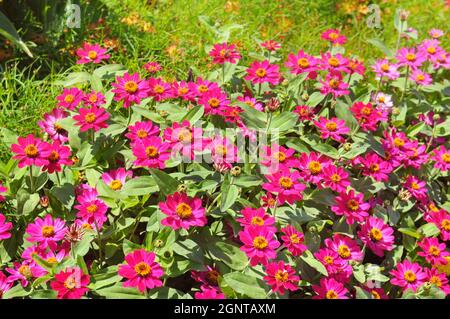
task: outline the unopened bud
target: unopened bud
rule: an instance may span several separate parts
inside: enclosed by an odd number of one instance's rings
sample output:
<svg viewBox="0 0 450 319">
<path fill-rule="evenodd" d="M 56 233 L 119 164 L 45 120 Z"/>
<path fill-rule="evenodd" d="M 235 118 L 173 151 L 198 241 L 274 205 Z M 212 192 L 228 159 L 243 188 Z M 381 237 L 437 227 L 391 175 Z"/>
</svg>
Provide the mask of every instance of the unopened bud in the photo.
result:
<svg viewBox="0 0 450 319">
<path fill-rule="evenodd" d="M 234 166 L 231 170 L 231 175 L 234 176 L 238 176 L 240 175 L 242 170 L 241 171 L 241 167 L 237 166 Z"/>
<path fill-rule="evenodd" d="M 395 115 L 399 115 L 400 113 L 400 109 L 397 107 L 393 107 L 392 110 L 392 114 Z"/>
<path fill-rule="evenodd" d="M 49 198 L 46 196 L 42 196 L 39 201 L 40 205 L 44 208 L 47 208 L 49 205 Z"/>
<path fill-rule="evenodd" d="M 156 241 L 155 239 L 154 246 L 157 248 L 159 248 L 163 246 L 164 244 L 164 242 L 162 240 L 158 239 Z"/>
<path fill-rule="evenodd" d="M 405 21 L 407 20 L 409 15 L 409 11 L 405 10 L 401 9 L 403 10 L 400 10 L 399 17 L 401 21 Z"/>
<path fill-rule="evenodd" d="M 187 190 L 187 186 L 184 184 L 180 184 L 177 189 L 177 192 L 181 193 L 185 193 Z"/>
<path fill-rule="evenodd" d="M 343 146 L 344 150 L 347 152 L 351 150 L 352 146 L 352 144 L 350 143 L 345 143 Z"/>
<path fill-rule="evenodd" d="M 266 106 L 268 111 L 269 110 L 270 112 L 274 112 L 279 109 L 280 105 L 280 101 L 275 98 L 272 98 L 267 102 Z"/>
<path fill-rule="evenodd" d="M 302 96 L 302 98 L 305 102 L 306 101 L 309 99 L 309 94 L 308 93 L 304 93 Z"/>
</svg>

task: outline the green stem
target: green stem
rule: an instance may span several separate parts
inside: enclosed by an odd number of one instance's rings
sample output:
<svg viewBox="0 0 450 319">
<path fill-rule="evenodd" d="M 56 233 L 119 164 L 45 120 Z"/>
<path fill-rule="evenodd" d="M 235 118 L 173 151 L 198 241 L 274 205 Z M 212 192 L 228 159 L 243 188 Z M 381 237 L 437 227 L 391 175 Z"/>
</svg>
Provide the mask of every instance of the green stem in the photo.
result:
<svg viewBox="0 0 450 319">
<path fill-rule="evenodd" d="M 99 248 L 99 258 L 100 266 L 102 266 L 104 260 L 103 259 L 102 244 L 100 232 L 97 221 L 94 218 L 94 223 L 96 228 L 97 234 L 97 240 Z"/>
<path fill-rule="evenodd" d="M 58 186 L 61 186 L 61 181 L 60 177 L 59 172 L 55 172 L 56 174 Z"/>
<path fill-rule="evenodd" d="M 32 168 L 34 167 L 30 166 L 29 168 L 30 184 L 30 192 L 33 193 L 34 193 L 34 185 Z"/>
<path fill-rule="evenodd" d="M 401 100 L 402 103 L 407 89 L 408 80 L 410 68 L 408 64 L 406 71 L 405 81 L 404 85 L 404 89 L 402 93 Z"/>
</svg>

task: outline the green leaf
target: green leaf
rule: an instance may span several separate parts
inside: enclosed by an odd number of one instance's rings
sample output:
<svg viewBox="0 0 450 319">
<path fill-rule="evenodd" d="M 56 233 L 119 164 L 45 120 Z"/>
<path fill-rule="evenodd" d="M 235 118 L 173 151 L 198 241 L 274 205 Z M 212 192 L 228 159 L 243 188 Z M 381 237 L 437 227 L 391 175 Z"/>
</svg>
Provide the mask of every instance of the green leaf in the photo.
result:
<svg viewBox="0 0 450 319">
<path fill-rule="evenodd" d="M 19 283 L 3 294 L 3 299 L 9 299 L 23 297 L 28 296 L 30 293 L 30 291 L 25 290 L 20 283 Z"/>
<path fill-rule="evenodd" d="M 110 287 L 99 289 L 96 290 L 95 293 L 108 299 L 146 299 L 144 295 L 136 288 L 128 288 L 121 286 L 124 284 L 120 283 Z"/>
<path fill-rule="evenodd" d="M 248 260 L 244 252 L 240 250 L 238 246 L 221 241 L 213 241 L 212 243 L 208 241 L 206 245 L 206 249 L 208 250 L 212 257 L 219 261 L 223 262 L 225 264 L 229 267 L 234 270 L 243 270 L 248 261 Z"/>
<path fill-rule="evenodd" d="M 191 125 L 193 125 L 198 121 L 200 120 L 204 113 L 204 107 L 202 106 L 196 106 L 191 109 L 188 112 L 182 119 L 182 121 L 187 120 L 189 121 Z"/>
<path fill-rule="evenodd" d="M 75 244 L 73 248 L 74 254 L 76 256 L 84 256 L 89 252 L 90 246 L 91 243 L 94 238 L 94 236 L 93 232 L 87 232 L 83 235 L 83 239 Z"/>
<path fill-rule="evenodd" d="M 150 171 L 154 180 L 158 186 L 160 191 L 163 195 L 168 195 L 173 193 L 178 189 L 179 183 L 179 182 L 168 174 L 160 170 L 156 169 L 150 169 Z"/>
<path fill-rule="evenodd" d="M 421 237 L 420 233 L 416 230 L 411 228 L 399 228 L 398 231 L 409 236 L 413 237 L 417 239 L 420 239 Z"/>
<path fill-rule="evenodd" d="M 126 182 L 121 192 L 128 196 L 140 196 L 150 194 L 157 192 L 159 188 L 152 176 L 140 176 L 132 179 Z"/>
<path fill-rule="evenodd" d="M 417 231 L 422 234 L 426 237 L 433 237 L 439 234 L 440 233 L 440 229 L 433 223 L 428 223 L 424 225 L 420 227 L 419 227 Z"/>
<path fill-rule="evenodd" d="M 426 124 L 425 122 L 420 122 L 414 125 L 410 126 L 407 128 L 405 133 L 406 133 L 408 137 L 413 137 L 422 131 Z"/>
<path fill-rule="evenodd" d="M 392 50 L 387 47 L 380 39 L 370 39 L 366 41 L 373 45 L 386 55 L 388 58 L 393 56 L 393 54 Z"/>
<path fill-rule="evenodd" d="M 269 129 L 272 130 L 284 131 L 292 129 L 296 124 L 298 120 L 298 116 L 295 114 L 291 112 L 283 112 L 283 113 L 276 115 L 273 116 L 270 124 Z"/>
<path fill-rule="evenodd" d="M 259 177 L 252 175 L 240 175 L 233 180 L 233 184 L 240 187 L 246 188 L 260 185 L 262 182 L 262 181 Z"/>
<path fill-rule="evenodd" d="M 325 95 L 324 95 L 319 92 L 315 92 L 311 94 L 305 104 L 310 107 L 314 107 L 318 105 L 325 97 Z"/>
<path fill-rule="evenodd" d="M 266 296 L 266 292 L 264 288 L 262 288 L 264 284 L 256 278 L 247 274 L 242 273 L 238 272 L 232 272 L 224 275 L 223 279 L 228 285 L 230 287 L 235 291 L 240 294 L 256 299 L 264 299 Z"/>
<path fill-rule="evenodd" d="M 240 107 L 245 111 L 239 114 L 243 119 L 247 126 L 258 129 L 265 129 L 266 127 L 267 117 L 266 119 L 266 114 L 253 108 L 249 106 L 244 103 L 238 103 Z"/>
<path fill-rule="evenodd" d="M 129 239 L 124 239 L 123 242 L 123 249 L 124 255 L 126 255 L 136 250 L 144 248 L 140 245 L 135 243 L 128 240 Z"/>
<path fill-rule="evenodd" d="M 355 286 L 355 295 L 356 299 L 373 299 L 371 293 L 361 288 L 362 287 Z"/>
<path fill-rule="evenodd" d="M 22 49 L 28 56 L 32 58 L 33 56 L 31 52 L 27 46 L 22 40 L 17 32 L 16 28 L 14 26 L 7 16 L 5 15 L 0 11 L 0 34 L 10 40 Z"/>
<path fill-rule="evenodd" d="M 325 276 L 328 276 L 328 273 L 324 265 L 316 259 L 314 257 L 310 250 L 306 250 L 302 256 L 301 257 L 302 260 L 310 266 Z"/>
</svg>

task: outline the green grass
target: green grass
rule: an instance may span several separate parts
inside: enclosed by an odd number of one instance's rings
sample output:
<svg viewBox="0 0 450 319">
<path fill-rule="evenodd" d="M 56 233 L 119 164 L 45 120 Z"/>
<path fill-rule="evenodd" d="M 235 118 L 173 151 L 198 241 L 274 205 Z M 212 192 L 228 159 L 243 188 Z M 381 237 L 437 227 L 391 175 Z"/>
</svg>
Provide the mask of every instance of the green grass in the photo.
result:
<svg viewBox="0 0 450 319">
<path fill-rule="evenodd" d="M 430 28 L 439 28 L 448 31 L 448 10 L 444 10 L 443 0 L 377 1 L 381 9 L 381 28 L 369 28 L 363 15 L 359 20 L 356 14 L 350 15 L 336 9 L 335 3 L 343 1 L 318 0 L 314 1 L 302 0 L 265 1 L 261 0 L 243 1 L 229 1 L 238 4 L 238 10 L 227 12 L 224 0 L 155 0 L 151 1 L 135 0 L 103 0 L 90 2 L 82 1 L 82 28 L 66 30 L 56 45 L 52 42 L 34 47 L 37 56 L 34 60 L 19 58 L 2 65 L 3 72 L 0 77 L 0 127 L 5 127 L 20 135 L 38 132 L 37 122 L 44 113 L 55 107 L 55 97 L 62 88 L 52 83 L 70 68 L 77 70 L 80 66 L 74 66 L 75 58 L 67 53 L 68 49 L 77 47 L 84 41 L 102 41 L 106 38 L 116 37 L 120 44 L 119 52 L 113 53 L 112 62 L 121 63 L 131 70 L 136 71 L 150 59 L 160 62 L 164 67 L 164 76 L 169 79 L 184 79 L 190 68 L 205 70 L 211 67 L 206 48 L 219 40 L 209 24 L 222 31 L 230 29 L 229 42 L 237 43 L 244 58 L 242 64 L 248 63 L 253 58 L 247 54 L 258 48 L 258 42 L 264 39 L 274 39 L 282 42 L 282 53 L 285 57 L 289 52 L 301 49 L 316 54 L 328 48 L 326 43 L 320 39 L 320 33 L 330 27 L 340 28 L 348 36 L 347 52 L 357 55 L 369 63 L 376 57 L 381 57 L 382 53 L 366 42 L 371 38 L 379 38 L 392 47 L 396 44 L 397 34 L 393 24 L 393 16 L 397 8 L 404 8 L 411 12 L 407 23 L 419 31 L 419 38 L 423 38 Z M 128 26 L 120 20 L 136 11 L 142 20 L 150 24 L 155 32 L 142 32 L 137 25 Z M 88 25 L 101 16 L 105 17 L 105 23 L 94 30 L 89 30 Z M 0 145 L 0 158 L 8 158 L 8 151 L 4 141 Z M 177 53 L 170 55 L 167 49 L 172 46 Z M 448 48 L 449 37 L 444 38 L 444 47 Z"/>
</svg>

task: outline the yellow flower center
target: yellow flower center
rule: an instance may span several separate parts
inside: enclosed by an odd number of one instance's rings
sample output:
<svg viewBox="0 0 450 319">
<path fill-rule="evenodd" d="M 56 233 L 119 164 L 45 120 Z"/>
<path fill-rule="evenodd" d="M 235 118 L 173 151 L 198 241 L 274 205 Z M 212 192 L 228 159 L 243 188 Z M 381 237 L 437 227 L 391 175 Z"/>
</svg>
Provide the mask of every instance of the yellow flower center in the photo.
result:
<svg viewBox="0 0 450 319">
<path fill-rule="evenodd" d="M 359 207 L 359 203 L 355 200 L 354 199 L 350 199 L 347 203 L 347 207 L 351 210 L 353 211 L 357 211 Z"/>
<path fill-rule="evenodd" d="M 428 252 L 433 256 L 435 257 L 439 256 L 441 252 L 439 248 L 435 246 L 431 245 L 429 248 Z"/>
<path fill-rule="evenodd" d="M 215 153 L 222 156 L 226 156 L 227 154 L 227 148 L 223 145 L 217 145 L 215 148 Z"/>
<path fill-rule="evenodd" d="M 419 74 L 416 76 L 416 80 L 419 81 L 424 81 L 425 80 L 425 76 L 423 74 Z"/>
<path fill-rule="evenodd" d="M 95 122 L 96 118 L 96 117 L 95 113 L 91 112 L 90 112 L 85 115 L 85 122 L 89 124 L 91 124 Z"/>
<path fill-rule="evenodd" d="M 56 151 L 51 151 L 50 155 L 49 155 L 48 159 L 50 162 L 55 163 L 59 160 L 60 156 L 58 152 Z"/>
<path fill-rule="evenodd" d="M 88 52 L 88 57 L 92 60 L 93 60 L 97 58 L 97 52 L 93 50 L 92 50 Z"/>
<path fill-rule="evenodd" d="M 23 276 L 28 279 L 32 277 L 32 273 L 30 267 L 27 265 L 21 265 L 18 270 L 19 273 Z"/>
<path fill-rule="evenodd" d="M 321 162 L 315 161 L 311 161 L 308 165 L 308 167 L 309 171 L 313 174 L 317 174 L 321 172 L 322 171 L 322 167 L 320 163 Z"/>
<path fill-rule="evenodd" d="M 114 180 L 110 182 L 110 185 L 109 185 L 111 189 L 116 190 L 120 190 L 122 187 L 123 186 L 121 181 L 119 180 Z"/>
<path fill-rule="evenodd" d="M 444 162 L 446 163 L 450 163 L 450 153 L 443 153 L 441 157 Z"/>
<path fill-rule="evenodd" d="M 350 250 L 348 246 L 343 244 L 339 246 L 338 251 L 339 256 L 344 259 L 348 259 L 351 255 L 351 254 Z"/>
<path fill-rule="evenodd" d="M 77 287 L 77 283 L 74 276 L 72 275 L 68 277 L 67 278 L 64 282 L 64 284 L 65 288 L 71 290 Z"/>
<path fill-rule="evenodd" d="M 88 213 L 93 214 L 96 212 L 97 212 L 98 208 L 99 207 L 95 204 L 90 204 L 87 208 Z"/>
<path fill-rule="evenodd" d="M 436 276 L 432 276 L 429 280 L 429 282 L 433 284 L 439 288 L 442 287 L 442 282 L 440 278 Z"/>
<path fill-rule="evenodd" d="M 285 153 L 280 151 L 281 152 L 278 152 L 274 153 L 274 158 L 278 159 L 279 162 L 284 162 L 286 159 L 286 155 Z"/>
<path fill-rule="evenodd" d="M 430 54 L 432 54 L 436 53 L 436 48 L 432 46 L 431 46 L 427 48 L 427 52 Z"/>
<path fill-rule="evenodd" d="M 156 147 L 152 146 L 148 146 L 145 151 L 147 158 L 151 158 L 149 159 L 156 158 L 158 155 L 158 149 Z"/>
<path fill-rule="evenodd" d="M 38 153 L 38 149 L 35 144 L 30 144 L 26 146 L 24 150 L 27 157 L 33 158 L 37 157 Z"/>
<path fill-rule="evenodd" d="M 372 228 L 370 231 L 370 238 L 374 241 L 379 241 L 381 240 L 383 236 L 381 230 L 377 228 Z"/>
<path fill-rule="evenodd" d="M 159 85 L 157 85 L 154 87 L 154 91 L 159 94 L 165 93 L 164 92 L 165 90 L 163 86 Z"/>
<path fill-rule="evenodd" d="M 336 67 L 340 65 L 339 60 L 337 58 L 333 57 L 332 57 L 328 59 L 328 64 L 331 66 Z"/>
<path fill-rule="evenodd" d="M 336 40 L 339 36 L 339 34 L 334 32 L 332 32 L 327 36 L 332 40 Z"/>
<path fill-rule="evenodd" d="M 333 265 L 334 263 L 334 258 L 331 256 L 325 256 L 323 260 L 324 260 L 325 263 L 329 265 Z"/>
<path fill-rule="evenodd" d="M 405 141 L 403 139 L 399 138 L 395 138 L 394 141 L 394 145 L 397 147 L 402 147 L 405 143 Z"/>
<path fill-rule="evenodd" d="M 338 295 L 334 290 L 330 290 L 328 291 L 327 291 L 326 295 L 326 299 L 338 299 Z"/>
<path fill-rule="evenodd" d="M 309 59 L 304 58 L 300 58 L 297 62 L 299 67 L 303 68 L 307 68 L 310 64 L 308 60 Z"/>
<path fill-rule="evenodd" d="M 298 238 L 300 237 L 296 234 L 292 234 L 290 237 L 290 241 L 294 244 L 299 244 L 301 242 L 301 238 Z"/>
<path fill-rule="evenodd" d="M 379 293 L 374 290 L 372 290 L 371 293 L 374 299 L 381 299 L 381 297 Z"/>
<path fill-rule="evenodd" d="M 340 88 L 339 87 L 340 82 L 336 79 L 331 79 L 329 82 L 329 86 L 334 89 Z"/>
<path fill-rule="evenodd" d="M 68 103 L 72 103 L 73 102 L 75 98 L 74 95 L 71 94 L 67 94 L 64 99 L 64 101 Z"/>
<path fill-rule="evenodd" d="M 264 225 L 264 221 L 263 218 L 259 217 L 260 216 L 256 216 L 252 218 L 251 223 L 253 225 L 263 226 Z"/>
<path fill-rule="evenodd" d="M 48 257 L 46 261 L 51 264 L 55 264 L 57 263 L 57 259 L 54 257 Z"/>
<path fill-rule="evenodd" d="M 137 136 L 141 139 L 145 138 L 149 135 L 148 134 L 145 130 L 141 129 L 137 131 Z"/>
<path fill-rule="evenodd" d="M 385 101 L 385 97 L 383 96 L 379 96 L 378 99 L 379 104 L 380 103 L 384 103 Z"/>
<path fill-rule="evenodd" d="M 55 234 L 54 227 L 50 225 L 46 225 L 48 226 L 43 226 L 41 232 L 42 232 L 42 236 L 47 237 L 45 238 L 51 237 Z"/>
<path fill-rule="evenodd" d="M 219 106 L 220 102 L 220 100 L 216 98 L 212 98 L 208 100 L 208 105 L 209 103 L 210 107 L 215 108 L 218 106 Z"/>
<path fill-rule="evenodd" d="M 92 226 L 88 223 L 84 223 L 82 226 L 83 229 L 92 230 Z"/>
<path fill-rule="evenodd" d="M 136 82 L 134 81 L 127 81 L 124 86 L 126 92 L 131 94 L 136 92 L 138 90 L 138 86 Z"/>
<path fill-rule="evenodd" d="M 332 121 L 328 121 L 325 126 L 328 131 L 336 131 L 337 128 L 337 124 L 336 123 Z"/>
<path fill-rule="evenodd" d="M 276 281 L 281 282 L 287 282 L 289 278 L 288 272 L 284 270 L 285 271 L 280 270 L 279 269 L 275 275 L 275 277 Z"/>
<path fill-rule="evenodd" d="M 176 210 L 177 215 L 182 219 L 187 219 L 191 217 L 192 215 L 192 208 L 187 204 L 185 203 L 181 203 L 177 205 Z"/>
<path fill-rule="evenodd" d="M 279 180 L 279 184 L 282 188 L 286 189 L 290 189 L 293 185 L 294 184 L 291 178 L 289 177 L 281 177 Z"/>
<path fill-rule="evenodd" d="M 178 94 L 180 95 L 184 95 L 188 93 L 188 88 L 184 87 L 180 87 L 179 89 L 178 87 Z"/>
<path fill-rule="evenodd" d="M 407 270 L 407 271 L 403 273 L 405 274 L 403 276 L 404 278 L 407 282 L 412 283 L 415 281 L 416 281 L 416 275 L 411 270 Z"/>
<path fill-rule="evenodd" d="M 98 98 L 96 94 L 92 94 L 90 95 L 88 100 L 92 103 L 93 103 L 97 102 Z"/>
<path fill-rule="evenodd" d="M 415 190 L 419 190 L 420 188 L 420 187 L 416 182 L 412 182 L 411 185 L 411 187 Z"/>
<path fill-rule="evenodd" d="M 408 53 L 406 56 L 406 59 L 409 61 L 414 61 L 416 59 L 416 55 L 412 53 Z"/>
<path fill-rule="evenodd" d="M 372 109 L 368 107 L 364 106 L 366 107 L 364 107 L 361 109 L 361 113 L 367 116 L 368 116 L 372 113 Z"/>
<path fill-rule="evenodd" d="M 446 231 L 450 231 L 450 220 L 446 219 L 443 219 L 441 223 L 441 227 Z"/>
<path fill-rule="evenodd" d="M 204 93 L 208 91 L 208 87 L 205 85 L 199 85 L 198 87 L 198 91 L 202 93 Z"/>
<path fill-rule="evenodd" d="M 258 68 L 255 73 L 258 77 L 262 78 L 262 77 L 266 76 L 267 72 L 266 69 L 262 68 Z"/>
<path fill-rule="evenodd" d="M 341 181 L 341 176 L 337 174 L 333 174 L 331 177 L 331 180 L 336 183 Z"/>
<path fill-rule="evenodd" d="M 379 165 L 375 163 L 369 165 L 371 166 L 369 167 L 370 171 L 374 173 L 379 171 Z"/>
<path fill-rule="evenodd" d="M 254 238 L 253 243 L 254 248 L 259 249 L 257 250 L 262 250 L 264 249 L 268 246 L 268 242 L 265 237 L 262 236 L 258 236 Z"/>
<path fill-rule="evenodd" d="M 381 70 L 384 72 L 388 72 L 390 68 L 389 64 L 385 63 L 384 62 L 381 66 Z"/>
<path fill-rule="evenodd" d="M 143 262 L 140 262 L 134 266 L 134 269 L 137 275 L 144 277 L 152 273 L 152 269 L 148 263 L 141 261 Z"/>
</svg>

